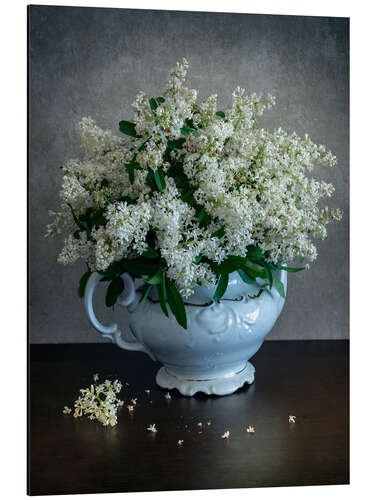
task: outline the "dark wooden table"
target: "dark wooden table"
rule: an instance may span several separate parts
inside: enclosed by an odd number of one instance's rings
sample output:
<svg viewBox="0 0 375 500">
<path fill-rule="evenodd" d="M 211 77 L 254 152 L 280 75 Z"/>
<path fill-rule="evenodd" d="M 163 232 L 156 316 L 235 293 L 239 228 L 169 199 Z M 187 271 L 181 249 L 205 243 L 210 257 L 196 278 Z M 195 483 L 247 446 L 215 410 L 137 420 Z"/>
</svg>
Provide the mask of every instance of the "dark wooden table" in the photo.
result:
<svg viewBox="0 0 375 500">
<path fill-rule="evenodd" d="M 252 386 L 247 386 L 231 396 L 219 397 L 200 395 L 190 398 L 181 396 L 175 391 L 171 391 L 172 399 L 166 400 L 164 391 L 156 386 L 154 378 L 158 366 L 141 353 L 129 353 L 109 344 L 71 345 L 34 345 L 30 346 L 29 439 L 28 493 L 33 495 L 54 494 L 262 487 L 271 486 L 342 484 L 349 482 L 349 349 L 347 341 L 268 341 L 252 359 L 256 369 L 256 380 Z M 120 410 L 118 426 L 110 428 L 84 418 L 77 419 L 61 413 L 64 405 L 72 406 L 80 388 L 88 387 L 95 372 L 104 378 L 117 378 L 129 384 L 120 394 L 127 405 L 132 397 L 139 398 L 133 415 L 125 407 Z M 145 429 L 153 422 L 159 431 L 154 435 Z M 296 415 L 296 424 L 288 423 L 288 415 Z M 230 439 L 220 438 L 225 430 L 230 430 Z M 253 435 L 245 431 L 250 424 L 256 429 Z M 179 439 L 185 440 L 181 447 L 176 443 Z"/>
</svg>

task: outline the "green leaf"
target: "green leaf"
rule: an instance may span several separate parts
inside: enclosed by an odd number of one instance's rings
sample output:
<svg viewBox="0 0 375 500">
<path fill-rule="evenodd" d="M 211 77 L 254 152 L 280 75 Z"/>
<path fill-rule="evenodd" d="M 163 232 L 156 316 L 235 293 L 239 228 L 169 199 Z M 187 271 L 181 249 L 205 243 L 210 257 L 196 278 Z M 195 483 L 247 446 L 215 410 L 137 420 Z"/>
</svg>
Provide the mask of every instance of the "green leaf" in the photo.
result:
<svg viewBox="0 0 375 500">
<path fill-rule="evenodd" d="M 225 232 L 225 226 L 220 227 L 217 231 L 213 232 L 211 236 L 213 237 L 222 238 L 220 237 L 224 236 Z"/>
<path fill-rule="evenodd" d="M 199 224 L 199 226 L 204 228 L 205 227 L 209 224 L 210 220 L 210 217 L 205 208 L 203 206 L 198 216 L 197 220 Z"/>
<path fill-rule="evenodd" d="M 152 285 L 156 285 L 162 283 L 162 273 L 160 270 L 152 276 L 144 280 L 145 282 L 150 284 Z"/>
<path fill-rule="evenodd" d="M 195 208 L 197 205 L 197 204 L 192 191 L 188 191 L 181 197 L 182 201 L 183 201 L 191 206 Z"/>
<path fill-rule="evenodd" d="M 277 269 L 282 270 L 284 270 L 288 272 L 297 272 L 301 271 L 305 269 L 305 267 L 298 268 L 290 267 L 281 266 L 277 266 Z"/>
<path fill-rule="evenodd" d="M 262 251 L 256 246 L 251 245 L 247 247 L 247 255 L 248 259 L 255 260 L 263 260 L 265 257 Z"/>
<path fill-rule="evenodd" d="M 129 178 L 129 179 L 132 185 L 134 182 L 135 176 L 134 171 L 140 169 L 140 166 L 138 162 L 131 162 L 129 163 L 124 165 L 124 167 L 128 170 Z"/>
<path fill-rule="evenodd" d="M 135 123 L 129 121 L 123 120 L 119 122 L 119 128 L 120 132 L 121 132 L 132 137 L 140 138 L 138 137 L 141 137 L 137 135 L 135 128 Z"/>
<path fill-rule="evenodd" d="M 159 257 L 158 253 L 154 250 L 151 248 L 149 246 L 143 254 L 142 253 L 143 257 L 144 257 L 148 259 L 155 259 Z"/>
<path fill-rule="evenodd" d="M 159 104 L 158 103 L 156 99 L 155 98 L 151 98 L 149 101 L 150 107 L 152 111 L 155 111 L 157 108 Z"/>
<path fill-rule="evenodd" d="M 218 111 L 217 110 L 216 115 L 224 119 L 225 117 L 225 113 L 222 111 Z"/>
<path fill-rule="evenodd" d="M 119 276 L 115 276 L 109 284 L 106 295 L 105 300 L 106 306 L 109 307 L 114 306 L 117 300 L 118 296 L 122 293 L 124 288 L 124 284 L 122 280 Z"/>
<path fill-rule="evenodd" d="M 157 191 L 158 189 L 158 187 L 155 181 L 154 171 L 151 169 L 150 168 L 146 177 L 146 180 L 147 186 L 148 184 L 152 191 Z"/>
<path fill-rule="evenodd" d="M 167 317 L 169 317 L 169 315 L 166 303 L 166 291 L 165 278 L 165 274 L 163 273 L 162 283 L 161 283 L 157 285 L 158 297 L 160 304 L 162 310 Z"/>
<path fill-rule="evenodd" d="M 283 283 L 275 276 L 274 279 L 274 284 L 276 289 L 280 295 L 281 297 L 285 299 L 285 292 Z"/>
<path fill-rule="evenodd" d="M 263 278 L 267 280 L 267 272 L 260 266 L 248 260 L 241 266 L 250 276 Z"/>
<path fill-rule="evenodd" d="M 123 262 L 123 261 L 119 262 L 116 262 L 112 264 L 104 271 L 97 271 L 98 273 L 111 280 L 116 276 L 124 271 Z"/>
<path fill-rule="evenodd" d="M 186 175 L 183 170 L 182 165 L 178 164 L 172 164 L 168 170 L 167 175 L 171 177 L 175 180 L 176 186 L 180 188 L 185 192 L 185 191 L 189 190 L 190 186 L 188 177 Z"/>
<path fill-rule="evenodd" d="M 169 305 L 172 312 L 176 318 L 177 322 L 185 329 L 187 329 L 187 320 L 185 306 L 182 298 L 180 293 L 173 282 L 166 277 L 166 291 Z"/>
<path fill-rule="evenodd" d="M 218 282 L 213 298 L 213 299 L 217 303 L 224 294 L 227 288 L 229 279 L 228 274 L 221 274 Z"/>
<path fill-rule="evenodd" d="M 87 282 L 90 277 L 92 273 L 91 271 L 86 271 L 81 277 L 79 281 L 78 294 L 80 298 L 83 298 Z"/>
<path fill-rule="evenodd" d="M 167 147 L 170 151 L 174 149 L 177 149 L 181 150 L 186 140 L 185 138 L 178 138 L 180 139 L 169 140 L 167 144 Z"/>
<path fill-rule="evenodd" d="M 149 284 L 149 285 L 146 290 L 145 294 L 144 294 L 142 299 L 140 303 L 139 311 L 142 311 L 145 304 L 147 298 L 151 290 L 153 285 Z"/>
<path fill-rule="evenodd" d="M 246 260 L 244 257 L 236 256 L 228 256 L 223 262 L 216 266 L 214 270 L 217 275 L 225 273 L 229 274 L 237 270 L 243 266 L 246 262 Z"/>
<path fill-rule="evenodd" d="M 159 104 L 163 103 L 165 102 L 165 98 L 163 97 L 157 97 L 156 100 L 158 103 Z"/>
<path fill-rule="evenodd" d="M 122 266 L 123 270 L 127 271 L 133 275 L 140 277 L 154 274 L 158 269 L 158 263 L 147 258 L 138 257 L 134 259 L 128 260 L 122 260 Z"/>
<path fill-rule="evenodd" d="M 250 285 L 256 283 L 256 280 L 252 277 L 247 274 L 244 270 L 240 268 L 237 271 L 244 282 Z"/>
<path fill-rule="evenodd" d="M 181 134 L 186 137 L 187 136 L 192 133 L 195 137 L 199 137 L 200 136 L 199 132 L 195 129 L 184 125 L 180 130 Z"/>
<path fill-rule="evenodd" d="M 203 255 L 199 254 L 201 255 L 196 256 L 193 261 L 194 264 L 199 264 L 199 262 L 203 259 Z"/>
<path fill-rule="evenodd" d="M 156 184 L 159 190 L 159 191 L 163 191 L 165 189 L 166 185 L 166 183 L 163 171 L 160 167 L 155 171 L 154 172 L 154 176 Z"/>
<path fill-rule="evenodd" d="M 273 283 L 273 276 L 271 267 L 269 266 L 267 262 L 263 261 L 262 264 L 267 274 L 267 276 L 269 283 L 271 289 L 272 289 Z"/>
</svg>

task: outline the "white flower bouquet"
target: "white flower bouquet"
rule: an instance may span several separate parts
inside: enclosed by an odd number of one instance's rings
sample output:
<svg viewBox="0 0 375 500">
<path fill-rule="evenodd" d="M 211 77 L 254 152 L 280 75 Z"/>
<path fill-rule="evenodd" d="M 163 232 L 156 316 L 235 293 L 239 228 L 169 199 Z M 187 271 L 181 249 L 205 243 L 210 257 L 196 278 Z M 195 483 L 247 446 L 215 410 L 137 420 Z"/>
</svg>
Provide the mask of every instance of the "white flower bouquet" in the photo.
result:
<svg viewBox="0 0 375 500">
<path fill-rule="evenodd" d="M 152 287 L 156 287 L 161 308 L 166 315 L 173 314 L 181 326 L 188 327 L 183 299 L 192 294 L 196 286 L 217 286 L 213 299 L 218 302 L 226 291 L 229 273 L 237 271 L 245 282 L 252 283 L 259 277 L 284 296 L 283 285 L 274 274 L 274 270 L 298 271 L 305 267 L 288 267 L 298 260 L 313 261 L 318 254 L 312 238 L 325 238 L 327 222 L 341 217 L 340 211 L 319 207 L 320 199 L 331 196 L 334 190 L 333 185 L 313 179 L 309 174 L 317 164 L 336 165 L 336 158 L 322 146 L 315 145 L 308 136 L 301 138 L 294 133 L 290 135 L 280 128 L 273 132 L 257 127 L 257 117 L 275 103 L 273 97 L 254 94 L 247 97 L 241 87 L 234 90 L 232 107 L 225 111 L 217 110 L 217 96 L 213 95 L 203 102 L 197 101 L 197 91 L 183 87 L 188 65 L 185 59 L 171 71 L 169 80 L 160 97 L 150 99 L 141 91 L 133 103 L 134 121 L 120 121 L 119 128 L 123 138 L 101 129 L 89 118 L 84 118 L 78 125 L 84 151 L 83 160 L 70 160 L 62 167 L 61 212 L 52 212 L 54 219 L 46 234 L 68 233 L 58 260 L 64 264 L 74 263 L 78 259 L 84 260 L 89 268 L 80 280 L 79 295 L 83 296 L 86 282 L 92 272 L 97 271 L 109 282 L 105 304 L 112 307 L 123 290 L 122 273 L 128 272 L 134 277 L 144 279 L 142 307 Z"/>
</svg>

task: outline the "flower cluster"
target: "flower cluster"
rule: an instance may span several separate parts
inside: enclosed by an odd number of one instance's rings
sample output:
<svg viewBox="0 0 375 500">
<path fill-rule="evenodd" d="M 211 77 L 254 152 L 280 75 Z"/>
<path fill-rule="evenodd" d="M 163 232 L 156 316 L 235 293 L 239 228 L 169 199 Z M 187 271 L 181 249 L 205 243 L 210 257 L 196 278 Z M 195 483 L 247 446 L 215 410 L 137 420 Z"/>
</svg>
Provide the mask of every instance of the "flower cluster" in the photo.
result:
<svg viewBox="0 0 375 500">
<path fill-rule="evenodd" d="M 257 126 L 257 118 L 275 103 L 273 97 L 254 94 L 247 96 L 242 88 L 234 89 L 232 106 L 224 112 L 217 109 L 217 96 L 213 95 L 201 103 L 197 99 L 197 92 L 184 86 L 188 65 L 185 59 L 171 71 L 169 80 L 160 97 L 150 99 L 141 91 L 133 103 L 134 121 L 120 121 L 121 137 L 101 129 L 89 118 L 84 118 L 77 126 L 85 154 L 83 160 L 70 160 L 63 167 L 63 177 L 61 193 L 62 207 L 58 213 L 52 212 L 54 220 L 48 227 L 48 234 L 68 233 L 58 261 L 64 264 L 74 263 L 78 259 L 84 259 L 90 271 L 99 271 L 111 278 L 125 270 L 138 277 L 159 274 L 153 283 L 165 289 L 160 292 L 176 316 L 170 299 L 175 289 L 185 297 L 190 296 L 197 285 L 213 286 L 222 274 L 217 268 L 233 256 L 246 259 L 250 251 L 257 250 L 257 262 L 265 271 L 264 277 L 281 265 L 291 263 L 297 259 L 315 260 L 318 254 L 313 238 L 326 238 L 326 223 L 341 217 L 341 211 L 320 207 L 321 200 L 332 195 L 334 189 L 332 185 L 314 178 L 311 171 L 318 165 L 336 166 L 336 158 L 322 146 L 315 145 L 307 135 L 301 138 L 295 133 L 289 134 L 280 128 L 273 132 Z M 254 277 L 244 261 L 238 260 L 238 265 L 250 278 Z"/>
<path fill-rule="evenodd" d="M 74 418 L 82 417 L 83 415 L 87 415 L 90 420 L 97 420 L 105 426 L 113 426 L 117 424 L 117 409 L 123 405 L 123 401 L 119 400 L 117 394 L 122 390 L 122 384 L 117 379 L 113 382 L 106 380 L 101 384 L 91 384 L 90 388 L 80 389 L 81 394 L 74 404 Z M 65 406 L 64 413 L 70 413 L 70 411 L 68 412 Z"/>
</svg>

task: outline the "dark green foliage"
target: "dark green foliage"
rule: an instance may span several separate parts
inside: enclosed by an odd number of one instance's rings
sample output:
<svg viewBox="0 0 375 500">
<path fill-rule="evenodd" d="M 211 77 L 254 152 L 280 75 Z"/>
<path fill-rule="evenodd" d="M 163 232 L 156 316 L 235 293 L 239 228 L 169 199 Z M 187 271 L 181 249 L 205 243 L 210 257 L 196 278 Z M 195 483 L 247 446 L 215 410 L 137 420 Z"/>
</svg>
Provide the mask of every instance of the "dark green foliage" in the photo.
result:
<svg viewBox="0 0 375 500">
<path fill-rule="evenodd" d="M 162 191 L 165 189 L 166 185 L 165 177 L 164 174 L 163 170 L 159 167 L 155 172 L 154 170 L 154 176 L 157 187 L 160 190 L 158 191 Z"/>
<path fill-rule="evenodd" d="M 146 290 L 140 303 L 140 305 L 139 310 L 142 311 L 148 296 L 151 290 L 153 285 L 149 284 L 149 285 Z"/>
<path fill-rule="evenodd" d="M 214 294 L 213 298 L 215 302 L 218 302 L 224 294 L 227 288 L 228 284 L 228 278 L 229 280 L 228 274 L 221 274 Z"/>
<path fill-rule="evenodd" d="M 162 281 L 161 283 L 157 285 L 158 297 L 160 304 L 162 310 L 167 317 L 169 317 L 169 315 L 166 303 L 166 282 L 165 273 L 163 273 L 162 277 Z"/>
<path fill-rule="evenodd" d="M 124 165 L 124 166 L 127 170 L 129 175 L 129 179 L 132 185 L 134 182 L 135 176 L 134 171 L 140 169 L 140 166 L 138 162 L 134 162 L 134 161 L 129 163 Z"/>
<path fill-rule="evenodd" d="M 81 277 L 79 282 L 78 293 L 79 297 L 82 298 L 84 297 L 85 290 L 87 282 L 90 277 L 92 273 L 92 272 L 88 270 L 88 271 L 84 273 Z"/>
<path fill-rule="evenodd" d="M 124 285 L 123 281 L 120 276 L 115 276 L 110 282 L 108 286 L 106 295 L 105 300 L 106 306 L 109 307 L 114 306 L 117 300 L 118 296 L 122 293 L 124 289 Z"/>
<path fill-rule="evenodd" d="M 220 238 L 219 239 L 223 237 L 225 233 L 225 226 L 220 227 L 217 231 L 213 232 L 211 236 L 214 237 Z"/>
<path fill-rule="evenodd" d="M 254 278 L 247 274 L 244 270 L 240 268 L 237 271 L 239 274 L 241 278 L 245 283 L 250 284 L 250 285 L 255 283 L 256 282 L 255 278 Z"/>
<path fill-rule="evenodd" d="M 200 135 L 198 131 L 194 128 L 190 127 L 184 125 L 181 129 L 181 134 L 186 137 L 187 136 L 190 134 L 192 134 L 196 137 L 199 137 Z"/>
<path fill-rule="evenodd" d="M 120 132 L 132 137 L 138 138 L 141 137 L 137 135 L 135 128 L 135 123 L 129 121 L 123 120 L 119 122 L 119 128 Z"/>
<path fill-rule="evenodd" d="M 169 306 L 178 323 L 185 329 L 187 329 L 187 320 L 185 306 L 182 298 L 180 293 L 176 287 L 173 281 L 166 278 L 165 282 L 166 284 L 166 292 Z"/>
<path fill-rule="evenodd" d="M 144 280 L 147 283 L 153 285 L 157 285 L 162 283 L 163 277 L 162 273 L 159 269 L 154 275 Z"/>
<path fill-rule="evenodd" d="M 285 298 L 285 292 L 283 283 L 276 277 L 274 277 L 274 284 L 276 289 L 282 298 Z"/>
<path fill-rule="evenodd" d="M 149 259 L 154 259 L 159 257 L 159 254 L 154 250 L 150 247 L 148 247 L 146 251 L 143 253 L 143 257 L 145 257 Z"/>
</svg>

